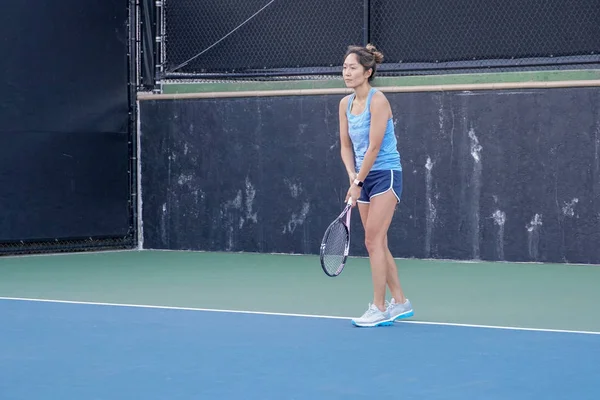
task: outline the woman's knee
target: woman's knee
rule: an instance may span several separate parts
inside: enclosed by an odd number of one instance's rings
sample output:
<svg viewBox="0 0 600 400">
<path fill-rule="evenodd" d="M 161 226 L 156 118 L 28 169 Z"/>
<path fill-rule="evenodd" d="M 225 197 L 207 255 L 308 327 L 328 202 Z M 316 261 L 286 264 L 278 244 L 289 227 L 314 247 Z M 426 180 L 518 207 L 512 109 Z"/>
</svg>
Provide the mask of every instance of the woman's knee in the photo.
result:
<svg viewBox="0 0 600 400">
<path fill-rule="evenodd" d="M 365 245 L 367 250 L 370 254 L 377 251 L 385 248 L 385 235 L 381 235 L 376 232 L 372 232 L 367 231 L 365 234 Z"/>
</svg>

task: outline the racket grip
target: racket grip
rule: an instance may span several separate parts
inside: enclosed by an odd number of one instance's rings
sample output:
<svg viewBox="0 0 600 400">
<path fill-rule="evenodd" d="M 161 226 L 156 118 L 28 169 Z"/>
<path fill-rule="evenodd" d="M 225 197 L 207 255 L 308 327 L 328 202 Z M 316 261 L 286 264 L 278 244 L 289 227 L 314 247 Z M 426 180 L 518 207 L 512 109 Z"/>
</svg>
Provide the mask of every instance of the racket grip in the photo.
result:
<svg viewBox="0 0 600 400">
<path fill-rule="evenodd" d="M 348 205 L 352 205 L 352 197 L 349 197 L 347 203 Z"/>
</svg>

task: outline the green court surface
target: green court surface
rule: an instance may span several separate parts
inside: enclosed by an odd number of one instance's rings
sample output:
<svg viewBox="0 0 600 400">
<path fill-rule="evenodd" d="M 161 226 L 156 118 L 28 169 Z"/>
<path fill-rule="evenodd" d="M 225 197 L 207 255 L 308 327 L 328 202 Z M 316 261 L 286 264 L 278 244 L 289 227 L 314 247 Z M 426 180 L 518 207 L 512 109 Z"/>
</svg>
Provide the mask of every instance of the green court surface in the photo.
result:
<svg viewBox="0 0 600 400">
<path fill-rule="evenodd" d="M 122 252 L 88 253 L 0 258 L 0 297 L 143 305 L 344 317 L 360 316 L 372 299 L 372 291 L 368 258 L 351 258 L 341 276 L 333 278 L 326 277 L 320 267 L 318 256 L 304 255 L 274 255 L 247 253 L 218 253 L 155 251 L 126 251 Z M 407 296 L 412 302 L 416 314 L 410 321 L 540 329 L 600 332 L 597 306 L 600 302 L 600 266 L 590 265 L 494 263 L 397 259 L 401 281 Z"/>
</svg>

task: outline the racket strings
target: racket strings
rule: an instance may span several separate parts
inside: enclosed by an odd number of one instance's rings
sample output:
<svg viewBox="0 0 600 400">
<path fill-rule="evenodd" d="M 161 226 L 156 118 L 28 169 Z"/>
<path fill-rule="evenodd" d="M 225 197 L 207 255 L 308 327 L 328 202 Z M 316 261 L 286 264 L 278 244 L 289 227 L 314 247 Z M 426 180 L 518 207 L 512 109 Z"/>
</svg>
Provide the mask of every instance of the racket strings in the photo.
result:
<svg viewBox="0 0 600 400">
<path fill-rule="evenodd" d="M 348 240 L 347 230 L 342 223 L 338 221 L 338 222 L 332 225 L 323 246 L 322 252 L 322 256 L 324 267 L 330 273 L 335 274 L 345 261 L 345 253 Z"/>
</svg>

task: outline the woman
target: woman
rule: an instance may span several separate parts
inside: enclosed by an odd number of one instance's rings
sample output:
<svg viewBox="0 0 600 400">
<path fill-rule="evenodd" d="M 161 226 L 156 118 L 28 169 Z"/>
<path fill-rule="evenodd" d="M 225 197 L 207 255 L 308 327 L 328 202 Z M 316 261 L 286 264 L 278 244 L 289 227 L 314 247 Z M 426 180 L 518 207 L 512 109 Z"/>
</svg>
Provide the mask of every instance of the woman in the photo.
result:
<svg viewBox="0 0 600 400">
<path fill-rule="evenodd" d="M 346 201 L 351 197 L 353 207 L 357 202 L 365 234 L 365 242 L 370 261 L 374 293 L 373 302 L 362 316 L 351 321 L 354 325 L 364 327 L 390 325 L 396 320 L 413 316 L 412 304 L 405 297 L 401 287 L 396 264 L 388 248 L 387 233 L 402 192 L 402 169 L 395 135 L 391 108 L 387 99 L 383 93 L 371 87 L 370 83 L 375 75 L 377 65 L 383 61 L 383 54 L 370 44 L 365 47 L 350 46 L 344 58 L 343 75 L 346 86 L 353 89 L 354 93 L 341 99 L 339 109 L 341 157 L 349 176 L 350 187 L 346 196 Z M 393 297 L 390 302 L 385 301 L 386 285 Z"/>
</svg>

